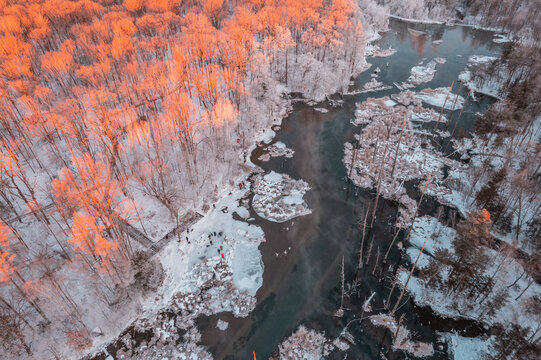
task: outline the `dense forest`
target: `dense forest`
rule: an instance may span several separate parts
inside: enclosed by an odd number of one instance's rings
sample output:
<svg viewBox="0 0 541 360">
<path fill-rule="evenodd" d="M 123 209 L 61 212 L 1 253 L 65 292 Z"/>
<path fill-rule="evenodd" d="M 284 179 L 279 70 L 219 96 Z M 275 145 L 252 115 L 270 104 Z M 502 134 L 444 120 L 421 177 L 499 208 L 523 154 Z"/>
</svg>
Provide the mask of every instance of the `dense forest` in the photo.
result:
<svg viewBox="0 0 541 360">
<path fill-rule="evenodd" d="M 145 243 L 136 239 L 162 237 L 182 220 L 187 210 L 208 207 L 223 186 L 231 186 L 257 133 L 288 109 L 281 93 L 286 89 L 317 99 L 347 88 L 350 78 L 363 68 L 364 35 L 358 7 L 351 0 L 319 1 L 85 1 L 1 1 L 1 131 L 2 263 L 2 343 L 14 352 L 18 347 L 31 354 L 29 338 L 42 337 L 51 326 L 64 335 L 70 348 L 85 349 L 91 342 L 87 317 L 109 307 L 132 291 Z M 95 299 L 96 303 L 86 306 L 85 295 Z"/>
</svg>

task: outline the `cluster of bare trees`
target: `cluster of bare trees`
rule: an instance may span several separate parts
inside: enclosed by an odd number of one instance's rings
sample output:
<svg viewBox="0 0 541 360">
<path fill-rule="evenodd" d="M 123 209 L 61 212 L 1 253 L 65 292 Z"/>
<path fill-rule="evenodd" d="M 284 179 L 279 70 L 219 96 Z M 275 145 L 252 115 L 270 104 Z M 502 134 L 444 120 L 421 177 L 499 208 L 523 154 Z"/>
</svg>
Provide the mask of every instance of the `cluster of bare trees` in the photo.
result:
<svg viewBox="0 0 541 360">
<path fill-rule="evenodd" d="M 362 65 L 363 33 L 358 6 L 351 0 L 239 1 L 215 0 L 194 1 L 130 0 L 120 1 L 12 0 L 0 1 L 0 219 L 4 238 L 0 246 L 1 271 L 0 313 L 5 347 L 20 343 L 20 349 L 29 353 L 33 350 L 24 335 L 60 317 L 71 319 L 64 326 L 68 342 L 78 349 L 89 345 L 85 314 L 73 293 L 82 291 L 71 272 L 83 271 L 90 287 L 95 285 L 105 303 L 112 303 L 118 288 L 125 289 L 131 282 L 130 265 L 141 246 L 133 243 L 127 226 L 136 226 L 145 234 L 152 225 L 147 207 L 163 206 L 170 214 L 172 223 L 177 222 L 180 211 L 210 202 L 217 185 L 235 177 L 239 157 L 256 131 L 278 116 L 283 105 L 277 84 L 281 83 L 310 95 L 339 90 Z M 322 89 L 315 76 L 325 69 L 328 79 L 334 63 L 339 63 L 340 79 Z"/>
<path fill-rule="evenodd" d="M 532 254 L 524 265 L 524 272 L 513 282 L 513 286 L 528 272 L 533 276 L 528 283 L 527 288 L 534 282 L 534 278 L 540 267 L 538 259 L 541 249 L 539 200 L 541 159 L 540 134 L 536 122 L 541 114 L 541 67 L 535 59 L 541 55 L 540 21 L 541 5 L 538 1 L 517 1 L 484 2 L 473 1 L 469 10 L 481 17 L 486 24 L 499 27 L 511 34 L 515 40 L 505 45 L 501 57 L 485 72 L 476 75 L 482 78 L 490 78 L 490 72 L 497 68 L 505 68 L 506 77 L 502 90 L 503 100 L 492 105 L 476 124 L 476 133 L 480 135 L 483 141 L 491 142 L 505 149 L 501 166 L 492 166 L 489 155 L 481 173 L 477 178 L 484 179 L 483 186 L 474 197 L 478 205 L 486 207 L 493 215 L 494 226 L 499 230 L 505 232 L 514 232 L 514 246 L 526 249 Z M 495 359 L 513 358 L 522 359 L 538 357 L 541 352 L 539 329 L 526 329 L 519 326 L 514 326 L 506 329 L 495 346 L 496 353 Z M 528 310 L 532 312 L 532 316 L 539 316 L 539 303 L 541 299 L 537 298 Z M 510 250 L 504 247 L 505 257 Z M 505 301 L 505 293 L 498 302 Z M 496 301 L 493 306 L 500 305 Z"/>
</svg>

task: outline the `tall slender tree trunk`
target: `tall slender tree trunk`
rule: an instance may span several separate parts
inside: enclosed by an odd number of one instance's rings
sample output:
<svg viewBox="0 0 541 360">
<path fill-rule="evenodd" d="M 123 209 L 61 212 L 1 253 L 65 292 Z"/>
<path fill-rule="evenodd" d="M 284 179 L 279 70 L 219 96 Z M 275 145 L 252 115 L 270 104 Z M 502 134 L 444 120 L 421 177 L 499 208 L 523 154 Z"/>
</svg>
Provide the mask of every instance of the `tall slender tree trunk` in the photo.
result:
<svg viewBox="0 0 541 360">
<path fill-rule="evenodd" d="M 363 264 L 363 252 L 364 244 L 366 229 L 366 225 L 369 207 L 367 207 L 365 212 L 365 216 L 364 216 L 362 229 L 361 244 L 359 252 L 359 268 L 362 268 Z"/>
<path fill-rule="evenodd" d="M 454 85 L 454 80 L 451 85 L 448 93 L 444 101 L 444 103 L 441 108 L 440 113 L 434 128 L 434 131 L 437 130 L 442 114 L 449 96 L 451 92 Z"/>
<path fill-rule="evenodd" d="M 27 321 L 24 317 L 25 316 L 21 315 L 19 311 L 18 311 L 9 303 L 1 296 L 0 297 L 0 302 L 2 303 L 8 308 L 22 321 L 30 328 L 33 329 L 33 328 Z"/>
<path fill-rule="evenodd" d="M 24 299 L 28 302 L 27 303 L 31 305 L 47 323 L 51 323 L 47 317 L 39 306 L 31 299 L 28 296 L 22 288 L 12 279 L 11 280 L 11 281 L 16 288 Z"/>
<path fill-rule="evenodd" d="M 378 180 L 376 194 L 376 198 L 372 214 L 371 228 L 373 226 L 375 218 L 375 215 L 377 208 L 379 197 L 380 196 L 381 184 L 382 179 L 385 165 L 388 152 L 388 145 L 386 145 L 385 148 L 384 157 L 383 157 L 381 166 L 379 172 L 378 176 Z"/>
</svg>

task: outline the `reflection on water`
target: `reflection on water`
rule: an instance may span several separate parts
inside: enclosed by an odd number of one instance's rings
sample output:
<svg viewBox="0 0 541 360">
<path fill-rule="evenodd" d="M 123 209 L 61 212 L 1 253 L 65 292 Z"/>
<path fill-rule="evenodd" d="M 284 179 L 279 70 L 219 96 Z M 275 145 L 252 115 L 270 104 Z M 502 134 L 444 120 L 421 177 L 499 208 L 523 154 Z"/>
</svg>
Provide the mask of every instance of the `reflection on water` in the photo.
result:
<svg viewBox="0 0 541 360">
<path fill-rule="evenodd" d="M 288 336 L 301 324 L 323 331 L 330 337 L 337 336 L 347 323 L 360 316 L 359 304 L 372 293 L 377 292 L 372 304 L 376 308 L 381 308 L 389 292 L 389 277 L 401 261 L 401 252 L 391 251 L 387 265 L 376 261 L 378 252 L 385 253 L 392 236 L 392 228 L 397 210 L 395 205 L 387 201 L 379 200 L 375 224 L 366 241 L 370 258 L 362 270 L 357 271 L 360 236 L 359 220 L 375 197 L 373 192 L 356 190 L 344 181 L 346 171 L 342 163 L 343 143 L 351 140 L 355 129 L 350 123 L 357 102 L 398 92 L 394 89 L 375 93 L 344 97 L 344 106 L 324 114 L 304 105 L 297 105 L 276 136 L 296 153 L 293 158 L 275 158 L 261 165 L 266 172 L 272 170 L 306 180 L 312 188 L 305 197 L 313 213 L 281 224 L 268 222 L 251 212 L 256 224 L 262 227 L 266 235 L 267 242 L 261 245 L 265 269 L 263 283 L 257 294 L 258 305 L 248 318 L 237 319 L 226 313 L 200 318 L 199 325 L 203 335 L 202 343 L 207 346 L 217 359 L 252 359 L 254 350 L 259 359 L 267 359 L 282 340 Z M 410 90 L 449 86 L 464 68 L 470 55 L 492 55 L 500 49 L 491 40 L 493 34 L 468 28 L 437 25 L 410 24 L 391 19 L 391 30 L 383 35 L 379 43 L 382 48 L 392 47 L 399 51 L 391 57 L 367 60 L 382 70 L 377 79 L 387 85 L 406 81 L 411 68 L 426 58 L 442 57 L 448 59 L 445 64 L 436 66 L 437 71 L 432 81 Z M 406 313 L 404 324 L 416 335 L 415 340 L 432 342 L 438 350 L 435 330 L 468 329 L 470 336 L 480 332 L 473 322 L 448 322 L 437 318 L 427 309 L 415 308 L 409 301 L 397 314 Z M 347 352 L 350 359 L 372 359 L 384 352 L 389 359 L 404 358 L 404 353 L 388 352 L 391 339 L 387 331 L 369 326 L 366 322 L 353 321 L 348 328 L 357 341 Z M 346 258 L 346 281 L 351 282 L 357 280 L 360 284 L 358 293 L 346 298 L 346 311 L 343 319 L 331 316 L 340 304 L 339 270 L 343 254 Z M 467 136 L 475 121 L 475 113 L 484 110 L 491 100 L 483 97 L 479 103 L 468 101 L 458 125 L 457 136 Z M 423 207 L 421 215 L 435 211 L 437 204 L 430 200 Z M 229 321 L 229 328 L 223 332 L 215 328 L 218 319 Z M 357 88 L 369 80 L 371 71 L 366 71 L 356 81 Z M 447 358 L 444 343 L 432 358 Z M 467 90 L 457 84 L 453 90 L 466 97 Z M 255 161 L 262 152 L 257 148 L 251 158 Z M 414 37 L 408 29 L 425 32 Z M 453 128 L 458 116 L 448 126 Z"/>
</svg>

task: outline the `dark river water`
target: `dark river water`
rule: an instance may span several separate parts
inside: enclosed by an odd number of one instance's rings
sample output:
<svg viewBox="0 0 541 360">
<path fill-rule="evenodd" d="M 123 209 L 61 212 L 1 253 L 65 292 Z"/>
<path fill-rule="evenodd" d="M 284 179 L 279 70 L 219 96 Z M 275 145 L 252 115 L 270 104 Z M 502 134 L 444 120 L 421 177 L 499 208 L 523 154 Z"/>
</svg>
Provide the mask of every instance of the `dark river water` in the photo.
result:
<svg viewBox="0 0 541 360">
<path fill-rule="evenodd" d="M 386 264 L 376 262 L 377 252 L 385 253 L 392 237 L 392 230 L 397 211 L 397 205 L 380 198 L 374 227 L 367 232 L 364 258 L 369 260 L 362 270 L 358 270 L 361 230 L 359 222 L 366 208 L 374 203 L 375 191 L 358 190 L 345 182 L 346 170 L 342 162 L 344 142 L 351 140 L 356 129 L 350 122 L 354 115 L 355 103 L 370 97 L 379 97 L 400 92 L 394 86 L 392 90 L 345 96 L 342 108 L 329 108 L 329 113 L 321 113 L 302 103 L 296 105 L 277 133 L 276 141 L 282 141 L 296 152 L 293 158 L 279 157 L 265 163 L 256 161 L 263 149 L 257 148 L 252 155 L 252 160 L 266 171 L 274 170 L 308 182 L 312 188 L 305 197 L 313 213 L 281 224 L 273 223 L 260 218 L 251 210 L 252 215 L 265 232 L 266 240 L 260 247 L 265 268 L 262 286 L 257 293 L 257 308 L 246 318 L 234 318 L 229 312 L 199 319 L 199 325 L 203 335 L 202 344 L 207 347 L 216 359 L 253 359 L 254 350 L 258 359 L 266 359 L 276 351 L 278 344 L 290 335 L 301 323 L 312 329 L 324 331 L 327 337 L 337 337 L 349 321 L 360 318 L 362 302 L 374 292 L 373 306 L 375 310 L 383 308 L 383 301 L 389 295 L 391 271 L 398 263 L 408 261 L 396 247 L 391 252 Z M 390 57 L 367 59 L 373 66 L 355 81 L 357 89 L 370 79 L 370 75 L 377 66 L 381 69 L 378 79 L 385 85 L 406 81 L 410 74 L 410 69 L 424 59 L 428 61 L 436 57 L 446 58 L 447 63 L 435 66 L 437 71 L 432 81 L 410 89 L 414 91 L 425 88 L 448 87 L 464 68 L 470 55 L 498 55 L 500 47 L 492 41 L 492 33 L 467 28 L 407 23 L 391 19 L 390 29 L 377 43 L 383 48 L 392 47 L 398 51 Z M 435 350 L 434 359 L 448 359 L 447 346 L 439 340 L 436 331 L 456 331 L 465 336 L 477 336 L 485 331 L 473 322 L 439 318 L 428 309 L 417 308 L 410 299 L 397 311 L 396 318 L 405 313 L 404 325 L 414 334 L 414 339 L 433 343 Z M 383 328 L 376 328 L 366 320 L 350 322 L 348 329 L 356 341 L 346 353 L 348 359 L 377 359 L 383 354 L 390 359 L 401 359 L 406 357 L 405 353 L 390 351 L 391 335 Z M 469 99 L 457 128 L 456 136 L 467 136 L 475 120 L 475 112 L 483 111 L 492 99 L 478 97 L 478 103 Z M 358 291 L 345 299 L 345 314 L 341 319 L 332 315 L 340 307 L 340 268 L 343 255 L 345 259 L 345 272 L 346 282 L 358 281 Z M 428 197 L 421 209 L 421 215 L 435 213 L 437 204 Z M 215 328 L 218 319 L 229 321 L 229 328 L 223 332 Z M 427 36 L 413 37 L 407 28 L 425 31 Z M 456 81 L 454 92 L 460 92 L 466 98 L 467 90 Z M 344 358 L 344 351 L 331 354 L 330 358 Z M 454 127 L 454 120 L 448 126 L 450 130 Z M 371 254 L 367 253 L 371 242 Z"/>
</svg>

